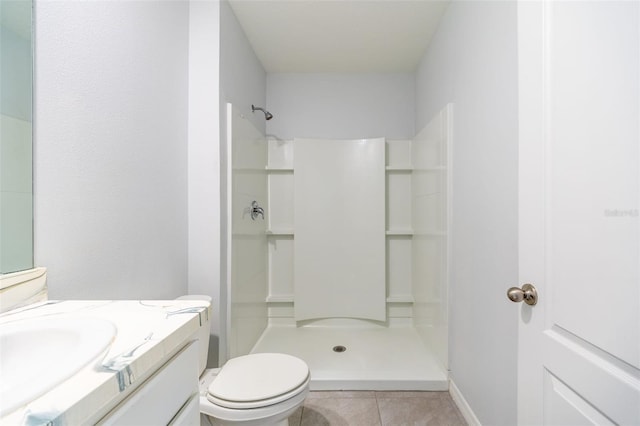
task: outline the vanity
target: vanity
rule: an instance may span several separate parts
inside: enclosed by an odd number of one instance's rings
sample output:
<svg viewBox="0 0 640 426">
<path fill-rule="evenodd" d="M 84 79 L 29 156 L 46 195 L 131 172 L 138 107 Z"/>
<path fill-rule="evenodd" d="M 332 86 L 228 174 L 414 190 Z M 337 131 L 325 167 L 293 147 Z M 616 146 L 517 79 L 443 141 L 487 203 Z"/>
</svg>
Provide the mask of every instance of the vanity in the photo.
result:
<svg viewBox="0 0 640 426">
<path fill-rule="evenodd" d="M 198 378 L 199 374 L 198 332 L 202 325 L 209 322 L 210 302 L 195 300 L 111 300 L 63 301 L 45 300 L 8 311 L 0 315 L 0 419 L 1 425 L 79 425 L 83 424 L 120 425 L 199 424 Z"/>
<path fill-rule="evenodd" d="M 209 302 L 193 300 L 158 301 L 93 300 L 79 301 L 47 300 L 45 268 L 34 268 L 33 165 L 32 103 L 34 96 L 32 80 L 35 57 L 32 18 L 32 0 L 0 2 L 2 45 L 2 104 L 0 110 L 0 167 L 2 174 L 0 189 L 1 222 L 0 229 L 0 425 L 121 425 L 199 424 L 198 388 L 199 360 L 197 331 L 209 321 Z M 41 129 L 43 146 L 55 145 L 56 136 Z M 40 209 L 52 217 L 57 213 L 45 207 Z M 41 103 L 41 110 L 46 110 L 49 100 Z M 208 338 L 208 325 L 202 328 Z M 42 1 L 43 16 L 48 16 Z M 47 53 L 42 43 L 40 53 Z M 45 95 L 35 99 L 50 99 Z M 72 131 L 65 139 L 73 138 Z"/>
</svg>

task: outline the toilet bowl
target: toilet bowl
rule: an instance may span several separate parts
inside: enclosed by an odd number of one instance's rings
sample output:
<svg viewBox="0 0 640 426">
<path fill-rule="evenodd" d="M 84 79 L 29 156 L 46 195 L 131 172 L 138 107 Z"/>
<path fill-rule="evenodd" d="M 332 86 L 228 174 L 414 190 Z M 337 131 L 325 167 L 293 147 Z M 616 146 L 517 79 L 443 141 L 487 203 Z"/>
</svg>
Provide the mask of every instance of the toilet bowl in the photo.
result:
<svg viewBox="0 0 640 426">
<path fill-rule="evenodd" d="M 206 370 L 200 380 L 200 413 L 210 417 L 208 420 L 211 425 L 241 425 L 245 426 L 288 425 L 288 418 L 304 401 L 309 391 L 310 376 L 308 367 L 304 361 L 290 355 L 275 353 L 260 353 L 247 355 L 231 359 L 220 369 Z"/>
<path fill-rule="evenodd" d="M 296 409 L 302 405 L 309 391 L 310 373 L 307 364 L 302 360 L 291 355 L 276 353 L 260 353 L 246 355 L 230 359 L 222 368 L 205 369 L 206 365 L 200 365 L 200 409 L 202 425 L 273 426 L 288 426 L 288 418 Z M 207 357 L 209 333 L 209 314 L 205 321 L 201 321 L 201 328 L 193 335 L 199 342 L 201 364 Z M 210 298 L 206 296 L 187 296 L 179 299 L 204 300 L 210 306 Z"/>
</svg>

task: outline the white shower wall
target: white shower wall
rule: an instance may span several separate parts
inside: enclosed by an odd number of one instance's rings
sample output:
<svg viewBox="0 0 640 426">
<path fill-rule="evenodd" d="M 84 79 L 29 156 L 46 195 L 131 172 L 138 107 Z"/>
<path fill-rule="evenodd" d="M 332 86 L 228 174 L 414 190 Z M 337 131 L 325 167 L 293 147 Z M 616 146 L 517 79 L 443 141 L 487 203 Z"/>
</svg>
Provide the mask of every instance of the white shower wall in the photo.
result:
<svg viewBox="0 0 640 426">
<path fill-rule="evenodd" d="M 412 140 L 385 140 L 386 169 L 385 206 L 386 227 L 385 274 L 387 326 L 414 326 L 425 345 L 432 349 L 441 365 L 447 367 L 447 302 L 449 222 L 449 178 L 451 170 L 448 158 L 452 109 L 450 105 L 439 112 L 427 126 Z M 270 323 L 276 325 L 295 325 L 294 296 L 296 285 L 293 274 L 295 234 L 293 213 L 295 209 L 294 188 L 294 142 L 270 139 L 269 144 L 269 255 L 269 280 L 268 301 Z"/>
<path fill-rule="evenodd" d="M 443 365 L 448 366 L 448 292 L 450 260 L 451 220 L 451 187 L 452 165 L 450 154 L 450 146 L 452 135 L 453 105 L 449 104 L 434 116 L 431 120 L 414 138 L 412 144 L 412 181 L 411 202 L 413 233 L 411 248 L 412 266 L 413 323 L 423 340 L 432 348 Z"/>
<path fill-rule="evenodd" d="M 412 234 L 411 213 L 411 140 L 386 140 L 386 164 L 386 261 L 385 259 L 387 315 L 389 323 L 393 325 L 411 325 L 413 298 L 412 294 L 411 239 Z M 270 208 L 268 217 L 269 235 L 269 320 L 275 324 L 294 324 L 294 298 L 295 288 L 293 267 L 295 236 L 293 211 L 295 210 L 294 185 L 295 174 L 293 170 L 294 141 L 279 141 L 271 139 L 269 143 L 269 182 L 268 187 Z"/>
<path fill-rule="evenodd" d="M 266 293 L 267 289 L 267 240 L 265 215 L 268 215 L 267 178 L 265 167 L 267 160 L 267 144 L 263 135 L 239 109 L 227 103 L 227 149 L 230 155 L 228 159 L 231 165 L 227 175 L 228 191 L 231 196 L 228 202 L 228 224 L 231 230 L 230 238 L 227 244 L 227 257 L 230 261 L 228 281 L 230 285 L 228 293 L 229 318 L 227 334 L 228 338 L 228 357 L 232 358 L 249 353 L 267 325 Z M 252 215 L 252 204 L 255 200 L 264 211 L 264 215 Z"/>
<path fill-rule="evenodd" d="M 294 308 L 296 321 L 324 318 L 362 318 L 380 321 L 386 321 L 385 283 L 385 138 L 344 140 L 294 139 L 294 231 L 295 235 L 294 276 Z"/>
<path fill-rule="evenodd" d="M 232 278 L 229 335 L 231 357 L 249 352 L 275 351 L 288 353 L 305 359 L 312 369 L 314 389 L 444 390 L 447 386 L 446 293 L 446 256 L 448 236 L 444 220 L 434 221 L 438 211 L 443 218 L 447 196 L 433 194 L 445 189 L 447 170 L 443 156 L 433 160 L 438 172 L 425 179 L 421 171 L 413 169 L 415 152 L 432 154 L 433 149 L 417 149 L 413 124 L 413 75 L 297 75 L 269 75 L 267 79 L 267 107 L 275 116 L 267 124 L 268 160 L 262 170 L 266 177 L 267 198 L 265 212 L 265 275 L 255 263 L 242 272 L 249 278 L 251 270 L 264 277 L 264 286 L 260 288 L 261 279 L 245 279 L 246 283 L 234 283 Z M 384 180 L 380 182 L 384 195 L 384 225 L 378 232 L 384 243 L 381 260 L 384 289 L 383 301 L 386 319 L 382 321 L 341 318 L 332 318 L 296 321 L 294 260 L 297 255 L 295 216 L 295 155 L 293 138 L 306 136 L 328 139 L 358 139 L 385 136 Z M 234 295 L 236 285 L 244 286 L 250 280 L 255 292 L 243 302 Z M 259 254 L 256 250 L 233 250 L 231 260 L 256 261 L 246 253 Z M 337 358 L 331 347 L 345 343 L 349 349 Z M 397 348 L 392 359 L 381 347 Z M 249 344 L 263 328 L 252 349 Z M 426 228 L 433 232 L 423 236 Z M 434 128 L 443 129 L 440 123 Z M 422 218 L 414 223 L 415 216 Z"/>
</svg>

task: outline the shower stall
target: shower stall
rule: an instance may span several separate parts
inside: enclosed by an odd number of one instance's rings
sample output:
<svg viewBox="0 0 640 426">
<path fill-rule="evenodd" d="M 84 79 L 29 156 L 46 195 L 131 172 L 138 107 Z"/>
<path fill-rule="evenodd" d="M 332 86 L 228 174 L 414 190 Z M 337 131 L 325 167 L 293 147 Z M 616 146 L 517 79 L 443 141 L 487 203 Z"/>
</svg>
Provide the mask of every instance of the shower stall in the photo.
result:
<svg viewBox="0 0 640 426">
<path fill-rule="evenodd" d="M 222 336 L 221 361 L 248 353 L 269 352 L 289 353 L 306 361 L 310 368 L 314 390 L 448 390 L 447 341 L 447 289 L 449 271 L 450 161 L 452 106 L 447 104 L 412 140 L 364 139 L 353 140 L 267 139 L 242 113 L 229 104 L 227 108 L 227 320 L 226 338 Z"/>
</svg>

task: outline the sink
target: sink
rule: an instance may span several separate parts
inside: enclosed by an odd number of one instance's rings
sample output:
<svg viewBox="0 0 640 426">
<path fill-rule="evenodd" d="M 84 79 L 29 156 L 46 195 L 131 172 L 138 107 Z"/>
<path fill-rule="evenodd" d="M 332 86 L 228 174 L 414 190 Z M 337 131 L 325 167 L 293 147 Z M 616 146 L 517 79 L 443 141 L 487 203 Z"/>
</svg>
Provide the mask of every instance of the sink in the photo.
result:
<svg viewBox="0 0 640 426">
<path fill-rule="evenodd" d="M 0 417 L 35 399 L 64 381 L 89 364 L 99 363 L 116 335 L 116 328 L 110 321 L 94 318 L 63 318 L 42 317 L 34 319 L 16 321 L 0 325 Z"/>
</svg>

